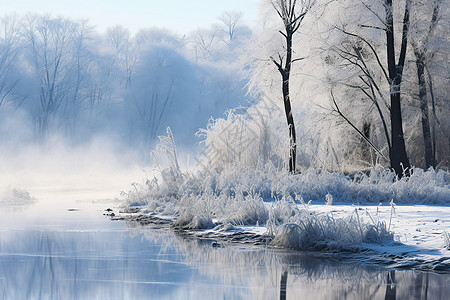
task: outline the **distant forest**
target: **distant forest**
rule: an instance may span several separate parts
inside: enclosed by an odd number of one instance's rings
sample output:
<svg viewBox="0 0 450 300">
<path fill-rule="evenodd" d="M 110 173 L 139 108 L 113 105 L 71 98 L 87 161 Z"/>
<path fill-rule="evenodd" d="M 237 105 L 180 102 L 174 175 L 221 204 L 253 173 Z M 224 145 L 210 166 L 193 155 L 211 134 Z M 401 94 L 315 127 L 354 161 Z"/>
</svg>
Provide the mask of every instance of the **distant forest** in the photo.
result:
<svg viewBox="0 0 450 300">
<path fill-rule="evenodd" d="M 449 4 L 444 1 L 405 0 L 317 1 L 312 0 L 290 1 L 261 1 L 260 23 L 251 28 L 245 25 L 240 12 L 224 12 L 213 26 L 180 36 L 163 29 L 143 29 L 133 36 L 126 28 L 115 26 L 102 35 L 92 28 L 88 22 L 44 15 L 2 16 L 0 22 L 0 137 L 4 146 L 44 143 L 51 137 L 60 136 L 73 145 L 89 142 L 99 136 L 107 136 L 124 145 L 146 149 L 170 126 L 176 141 L 182 145 L 192 145 L 201 141 L 203 146 L 216 154 L 209 162 L 218 170 L 228 163 L 249 166 L 271 164 L 280 168 L 298 169 L 315 168 L 331 171 L 348 171 L 365 169 L 378 165 L 392 167 L 400 174 L 402 166 L 430 167 L 448 169 L 450 162 L 450 114 L 448 60 Z"/>
</svg>

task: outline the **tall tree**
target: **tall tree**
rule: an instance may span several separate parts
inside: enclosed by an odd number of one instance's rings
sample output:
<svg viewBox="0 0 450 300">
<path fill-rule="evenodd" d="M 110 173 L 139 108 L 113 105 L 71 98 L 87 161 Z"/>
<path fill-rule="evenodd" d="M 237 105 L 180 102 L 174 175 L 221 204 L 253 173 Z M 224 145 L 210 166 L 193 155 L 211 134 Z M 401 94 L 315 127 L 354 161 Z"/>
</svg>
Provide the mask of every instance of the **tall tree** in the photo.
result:
<svg viewBox="0 0 450 300">
<path fill-rule="evenodd" d="M 401 85 L 403 78 L 403 70 L 405 65 L 405 61 L 408 41 L 407 40 L 408 36 L 411 1 L 405 0 L 405 7 L 403 19 L 402 36 L 400 51 L 398 60 L 396 63 L 395 50 L 394 21 L 394 9 L 392 4 L 393 0 L 385 0 L 385 14 L 386 36 L 386 48 L 390 90 L 391 139 L 392 145 L 390 152 L 390 164 L 398 176 L 402 176 L 404 171 L 409 175 L 410 163 L 406 151 L 404 138 L 402 117 L 401 108 Z"/>
<path fill-rule="evenodd" d="M 304 18 L 313 5 L 316 0 L 302 0 L 298 1 L 294 0 L 274 0 L 271 3 L 276 12 L 283 22 L 284 28 L 278 32 L 285 38 L 285 46 L 283 55 L 280 51 L 276 57 L 272 56 L 270 58 L 277 68 L 282 78 L 282 92 L 286 117 L 289 131 L 289 144 L 290 148 L 289 157 L 289 171 L 294 174 L 296 170 L 296 158 L 297 150 L 295 125 L 292 112 L 290 94 L 290 85 L 291 67 L 294 62 L 303 59 L 301 58 L 293 58 L 293 50 L 292 48 L 294 35 L 300 27 Z"/>
<path fill-rule="evenodd" d="M 237 28 L 240 21 L 242 17 L 242 12 L 228 11 L 223 13 L 222 14 L 219 18 L 219 20 L 223 23 L 224 27 L 224 32 L 226 33 L 228 42 L 232 41 L 235 37 Z"/>
<path fill-rule="evenodd" d="M 350 90 L 355 90 L 362 93 L 364 99 L 369 99 L 373 106 L 369 110 L 373 108 L 381 122 L 389 154 L 389 164 L 399 177 L 409 174 L 410 164 L 406 151 L 404 136 L 401 103 L 401 85 L 403 81 L 403 75 L 406 63 L 411 4 L 411 0 L 406 0 L 404 8 L 401 13 L 402 19 L 398 27 L 394 22 L 394 14 L 398 16 L 397 7 L 393 7 L 392 0 L 382 0 L 369 3 L 361 2 L 362 16 L 360 21 L 353 25 L 354 20 L 348 20 L 347 24 L 337 29 L 343 34 L 343 39 L 336 45 L 331 48 L 335 55 L 340 58 L 341 63 L 338 67 L 346 67 L 350 75 L 341 68 L 337 81 L 346 88 Z M 380 156 L 386 157 L 357 125 L 358 121 L 363 124 L 366 120 L 352 121 L 338 105 L 336 100 L 332 94 L 334 111 L 353 127 L 363 139 L 375 149 Z M 395 35 L 397 27 L 401 28 L 401 41 L 395 41 Z M 387 82 L 388 94 L 383 87 Z M 396 53 L 396 46 L 400 46 L 400 51 Z M 354 27 L 349 30 L 345 27 Z M 352 1 L 350 6 L 355 6 Z M 354 109 L 354 103 L 351 104 Z"/>
<path fill-rule="evenodd" d="M 7 100 L 11 95 L 18 81 L 17 79 L 12 79 L 11 73 L 21 48 L 20 38 L 19 25 L 15 16 L 6 16 L 1 18 L 0 19 L 0 108 Z"/>
<path fill-rule="evenodd" d="M 76 112 L 72 109 L 80 107 L 77 104 L 81 81 L 80 73 L 83 62 L 80 61 L 81 57 L 81 50 L 84 46 L 83 40 L 87 38 L 88 30 L 79 24 L 66 19 L 44 17 L 28 16 L 24 26 L 24 35 L 31 58 L 31 63 L 34 68 L 35 73 L 39 82 L 39 91 L 38 112 L 36 118 L 38 130 L 41 136 L 45 136 L 49 128 L 49 122 L 56 117 L 61 112 L 69 115 L 65 115 L 62 119 L 66 121 L 68 116 L 70 116 Z"/>
<path fill-rule="evenodd" d="M 414 53 L 417 72 L 417 77 L 419 89 L 418 97 L 419 97 L 421 116 L 422 129 L 424 144 L 424 148 L 425 168 L 436 167 L 436 142 L 434 137 L 433 139 L 430 123 L 430 116 L 427 95 L 427 84 L 426 73 L 425 73 L 429 59 L 433 55 L 429 53 L 428 47 L 429 41 L 433 34 L 438 22 L 441 2 L 440 0 L 435 0 L 432 4 L 433 8 L 427 30 L 424 37 L 420 39 L 411 38 L 411 44 Z M 431 90 L 429 94 L 433 95 Z M 432 101 L 432 105 L 434 105 L 434 101 Z"/>
</svg>

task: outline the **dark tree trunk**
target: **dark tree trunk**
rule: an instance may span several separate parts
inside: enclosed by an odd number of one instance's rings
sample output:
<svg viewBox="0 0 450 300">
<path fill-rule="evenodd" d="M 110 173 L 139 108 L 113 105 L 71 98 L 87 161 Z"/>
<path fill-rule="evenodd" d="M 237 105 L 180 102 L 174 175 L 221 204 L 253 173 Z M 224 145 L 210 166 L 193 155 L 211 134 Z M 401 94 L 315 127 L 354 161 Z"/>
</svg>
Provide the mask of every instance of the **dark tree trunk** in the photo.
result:
<svg viewBox="0 0 450 300">
<path fill-rule="evenodd" d="M 388 64 L 388 68 L 390 83 L 390 91 L 391 109 L 390 113 L 391 119 L 391 135 L 390 164 L 392 169 L 394 169 L 398 177 L 405 175 L 409 176 L 410 164 L 407 156 L 402 125 L 401 100 L 401 86 L 403 69 L 405 62 L 407 43 L 407 36 L 409 25 L 409 18 L 410 0 L 406 1 L 405 11 L 403 23 L 403 27 L 401 49 L 398 64 L 396 63 L 395 58 L 393 13 L 392 0 L 385 0 L 386 18 L 387 56 Z"/>
<path fill-rule="evenodd" d="M 395 170 L 396 174 L 400 177 L 402 177 L 404 173 L 408 176 L 410 165 L 409 160 L 407 156 L 406 151 L 403 133 L 402 122 L 401 110 L 400 99 L 400 93 L 391 94 L 391 134 L 392 146 L 390 156 L 390 162 L 391 168 Z"/>
<path fill-rule="evenodd" d="M 427 92 L 427 85 L 425 77 L 426 61 L 429 39 L 432 35 L 437 24 L 440 10 L 440 1 L 435 0 L 433 5 L 434 5 L 433 11 L 427 35 L 425 36 L 420 45 L 414 39 L 411 43 L 414 51 L 418 79 L 419 91 L 419 97 L 424 144 L 425 168 L 433 167 L 435 168 L 437 164 L 436 159 L 435 127 L 435 118 L 431 123 Z M 431 77 L 428 72 L 428 79 L 431 102 L 432 112 L 434 115 L 435 109 L 434 97 L 433 93 Z M 431 131 L 431 127 L 433 127 L 433 131 Z"/>
<path fill-rule="evenodd" d="M 286 41 L 286 60 L 285 65 L 281 73 L 283 82 L 282 83 L 282 88 L 283 98 L 289 133 L 289 172 L 294 173 L 296 172 L 296 135 L 295 128 L 291 106 L 290 95 L 290 88 L 289 84 L 290 80 L 290 75 L 292 60 L 292 39 L 295 32 L 293 28 L 291 23 L 287 23 L 285 27 L 286 33 L 285 37 Z"/>
<path fill-rule="evenodd" d="M 395 271 L 390 271 L 387 275 L 386 289 L 385 296 L 385 300 L 395 300 L 396 298 L 396 288 L 395 275 Z"/>
<path fill-rule="evenodd" d="M 280 300 L 286 300 L 287 286 L 287 278 L 288 274 L 285 270 L 281 276 L 280 287 Z"/>
<path fill-rule="evenodd" d="M 314 1 L 305 1 L 298 5 L 297 4 L 296 0 L 292 1 L 283 0 L 279 1 L 273 1 L 272 4 L 278 14 L 284 23 L 284 28 L 285 32 L 279 31 L 286 40 L 285 57 L 278 53 L 278 59 L 271 57 L 272 62 L 277 66 L 282 78 L 282 87 L 283 99 L 289 134 L 289 170 L 292 174 L 296 172 L 296 134 L 293 116 L 291 106 L 289 80 L 290 82 L 290 74 L 292 63 L 302 59 L 300 58 L 294 59 L 292 50 L 293 36 L 300 26 L 306 14 L 313 5 Z M 295 9 L 300 7 L 300 13 Z"/>
<path fill-rule="evenodd" d="M 434 156 L 430 125 L 429 113 L 427 97 L 426 92 L 425 69 L 425 61 L 424 54 L 419 51 L 414 51 L 416 59 L 416 63 L 418 79 L 419 89 L 419 97 L 421 114 L 422 128 L 424 141 L 425 155 L 425 168 L 427 169 L 430 167 L 436 167 L 436 161 Z"/>
<path fill-rule="evenodd" d="M 289 144 L 290 148 L 289 157 L 289 170 L 291 173 L 295 173 L 296 167 L 296 134 L 293 116 L 292 114 L 290 98 L 289 93 L 289 77 L 285 78 L 283 76 L 283 83 L 282 87 L 284 103 L 286 117 L 289 130 Z"/>
</svg>

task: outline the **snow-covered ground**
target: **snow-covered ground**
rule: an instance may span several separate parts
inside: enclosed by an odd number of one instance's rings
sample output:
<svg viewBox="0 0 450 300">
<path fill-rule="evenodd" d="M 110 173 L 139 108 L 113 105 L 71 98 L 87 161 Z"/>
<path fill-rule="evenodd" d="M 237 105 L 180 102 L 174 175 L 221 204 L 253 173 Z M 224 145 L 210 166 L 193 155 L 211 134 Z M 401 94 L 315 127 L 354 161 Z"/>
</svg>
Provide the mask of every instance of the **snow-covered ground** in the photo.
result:
<svg viewBox="0 0 450 300">
<path fill-rule="evenodd" d="M 352 178 L 341 173 L 327 173 L 307 172 L 293 176 L 283 172 L 267 172 L 249 169 L 205 175 L 200 173 L 196 175 L 173 172 L 174 168 L 164 173 L 162 179 L 135 186 L 127 195 L 126 207 L 139 207 L 141 217 L 149 216 L 153 218 L 168 217 L 173 227 L 186 233 L 204 238 L 217 239 L 221 242 L 243 242 L 304 251 L 320 251 L 370 264 L 379 264 L 384 266 L 450 272 L 450 193 L 448 172 L 416 169 L 411 177 L 396 180 L 390 170 L 374 170 L 369 174 L 362 174 Z"/>
<path fill-rule="evenodd" d="M 381 241 L 380 243 L 364 242 L 353 245 L 350 250 L 340 248 L 332 249 L 328 247 L 320 250 L 339 258 L 344 258 L 349 261 L 355 261 L 362 263 L 402 269 L 408 268 L 448 273 L 450 269 L 450 249 L 445 236 L 450 230 L 450 206 L 404 205 L 362 205 L 340 204 L 331 205 L 313 204 L 299 204 L 299 210 L 306 211 L 318 218 L 322 217 L 331 218 L 335 220 L 348 220 L 352 216 L 358 215 L 362 224 L 384 222 L 389 232 L 393 233 L 393 239 Z M 275 240 L 280 239 L 279 235 L 287 235 L 281 229 L 283 224 L 278 227 L 278 232 L 271 232 L 267 225 L 263 226 L 255 225 L 237 225 L 223 224 L 213 219 L 213 227 L 204 229 L 184 229 L 183 232 L 196 237 L 213 239 L 216 245 L 223 246 L 233 242 L 242 243 L 265 244 L 270 247 L 291 248 L 289 242 L 283 240 L 285 244 L 275 244 Z M 171 222 L 176 222 L 176 216 L 159 216 L 147 211 L 137 218 L 144 218 L 148 223 L 157 224 L 160 218 L 168 222 L 159 223 L 166 225 Z M 266 201 L 265 205 L 269 208 L 274 204 Z M 299 235 L 288 237 L 298 239 Z M 131 220 L 137 220 L 135 215 Z"/>
<path fill-rule="evenodd" d="M 394 233 L 394 242 L 390 242 L 379 244 L 370 244 L 366 243 L 362 246 L 372 250 L 377 254 L 388 256 L 393 258 L 393 267 L 416 267 L 428 269 L 436 269 L 444 272 L 445 265 L 447 268 L 446 272 L 450 272 L 450 251 L 449 244 L 445 245 L 444 232 L 450 232 L 450 206 L 403 205 L 395 206 L 395 213 L 393 213 L 391 221 L 391 229 Z M 372 216 L 378 215 L 380 219 L 385 220 L 389 222 L 391 211 L 389 206 L 367 206 L 335 205 L 331 206 L 325 205 L 311 205 L 310 210 L 323 214 L 331 214 L 336 217 L 344 217 L 356 209 L 362 212 L 361 215 L 366 212 Z"/>
</svg>

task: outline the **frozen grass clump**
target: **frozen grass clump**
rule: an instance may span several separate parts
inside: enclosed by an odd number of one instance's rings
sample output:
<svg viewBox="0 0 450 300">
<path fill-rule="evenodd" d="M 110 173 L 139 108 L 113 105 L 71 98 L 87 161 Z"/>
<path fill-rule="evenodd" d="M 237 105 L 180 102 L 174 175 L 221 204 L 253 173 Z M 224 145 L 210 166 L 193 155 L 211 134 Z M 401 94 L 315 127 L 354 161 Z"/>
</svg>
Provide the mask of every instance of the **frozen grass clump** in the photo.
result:
<svg viewBox="0 0 450 300">
<path fill-rule="evenodd" d="M 213 224 L 212 219 L 201 215 L 195 215 L 182 213 L 176 220 L 174 224 L 174 227 L 182 229 L 206 229 L 215 227 L 214 222 Z"/>
<path fill-rule="evenodd" d="M 276 232 L 272 244 L 275 247 L 302 250 L 355 251 L 359 250 L 363 243 L 380 244 L 384 242 L 393 240 L 393 233 L 388 230 L 385 222 L 366 222 L 360 217 L 357 208 L 350 217 L 336 219 L 327 215 L 319 215 L 308 210 L 303 210 L 295 221 L 295 223 L 289 223 L 281 225 Z"/>
<path fill-rule="evenodd" d="M 227 178 L 214 172 L 207 174 L 195 175 L 181 172 L 177 159 L 177 155 L 172 133 L 168 128 L 166 137 L 160 137 L 160 143 L 152 153 L 155 160 L 155 167 L 159 172 L 160 176 L 149 179 L 142 185 L 134 183 L 132 190 L 124 194 L 127 198 L 126 206 L 139 205 L 146 206 L 149 211 L 163 215 L 172 215 L 176 217 L 175 226 L 186 229 L 202 229 L 214 227 L 219 223 L 227 223 L 235 225 L 247 225 L 266 224 L 269 214 L 259 193 L 252 187 L 248 185 L 248 181 L 242 183 L 231 176 Z"/>
<path fill-rule="evenodd" d="M 356 178 L 358 193 L 358 198 L 367 198 L 368 195 L 379 202 L 388 201 L 387 198 L 395 198 L 397 203 L 408 204 L 439 204 L 443 205 L 450 204 L 450 174 L 443 170 L 433 170 L 432 168 L 425 170 L 418 168 L 413 168 L 411 177 L 404 177 L 400 180 L 397 179 L 393 171 L 377 168 L 372 170 L 367 174 L 360 174 Z"/>
<path fill-rule="evenodd" d="M 269 213 L 267 209 L 264 204 L 263 199 L 257 194 L 252 193 L 247 195 L 241 194 L 236 195 L 233 197 L 229 197 L 224 203 L 221 213 L 221 221 L 225 222 L 229 222 L 234 225 L 246 225 L 265 224 L 269 217 Z"/>
</svg>

